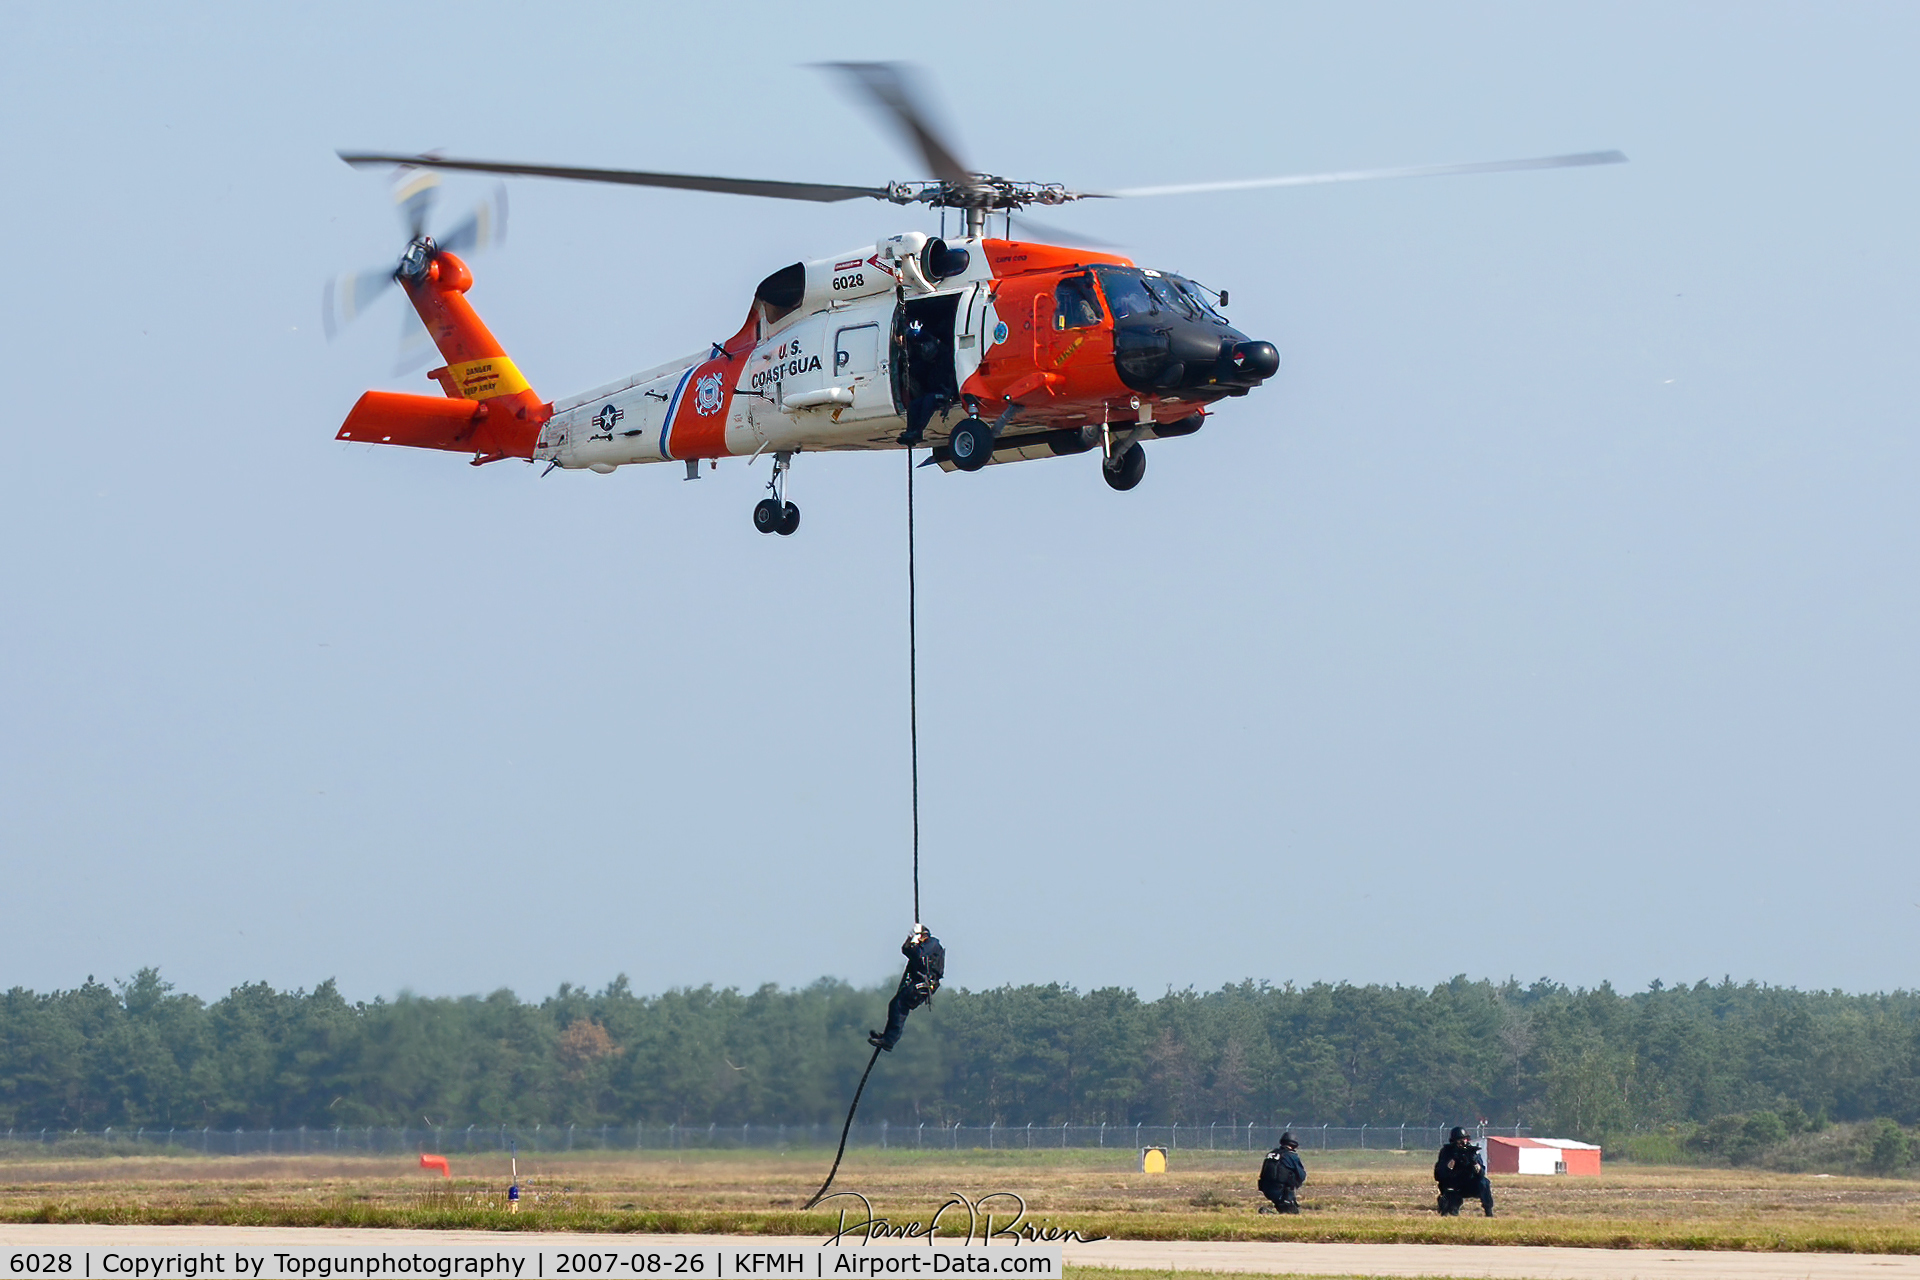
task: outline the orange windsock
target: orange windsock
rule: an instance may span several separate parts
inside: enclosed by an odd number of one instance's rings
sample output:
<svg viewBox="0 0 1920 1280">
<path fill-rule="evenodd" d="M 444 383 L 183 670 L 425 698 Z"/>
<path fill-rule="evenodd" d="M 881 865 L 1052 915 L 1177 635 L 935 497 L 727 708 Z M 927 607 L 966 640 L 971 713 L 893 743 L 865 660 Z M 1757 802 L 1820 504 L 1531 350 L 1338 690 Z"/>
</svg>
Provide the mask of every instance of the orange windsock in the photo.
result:
<svg viewBox="0 0 1920 1280">
<path fill-rule="evenodd" d="M 421 1153 L 420 1158 L 420 1167 L 427 1169 L 438 1169 L 443 1177 L 450 1178 L 451 1174 L 449 1163 L 444 1156 Z"/>
</svg>

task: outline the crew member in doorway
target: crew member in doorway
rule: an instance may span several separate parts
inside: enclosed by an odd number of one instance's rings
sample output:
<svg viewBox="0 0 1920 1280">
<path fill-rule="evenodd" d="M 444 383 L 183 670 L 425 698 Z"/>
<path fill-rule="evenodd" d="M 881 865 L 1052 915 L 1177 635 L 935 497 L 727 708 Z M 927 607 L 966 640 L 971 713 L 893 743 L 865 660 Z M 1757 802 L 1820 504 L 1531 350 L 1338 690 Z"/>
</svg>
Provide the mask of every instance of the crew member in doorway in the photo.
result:
<svg viewBox="0 0 1920 1280">
<path fill-rule="evenodd" d="M 1272 1204 L 1271 1212 L 1298 1215 L 1301 1211 L 1296 1195 L 1297 1188 L 1306 1181 L 1306 1171 L 1298 1153 L 1298 1144 L 1292 1132 L 1283 1132 L 1277 1147 L 1266 1154 L 1261 1167 L 1258 1188 Z M 1262 1206 L 1260 1213 L 1270 1212 L 1268 1208 Z"/>
<path fill-rule="evenodd" d="M 1486 1217 L 1494 1217 L 1494 1199 L 1480 1147 L 1472 1142 L 1464 1128 L 1454 1127 L 1451 1131 L 1448 1144 L 1440 1148 L 1434 1169 L 1434 1176 L 1439 1189 L 1437 1208 L 1442 1216 L 1458 1216 L 1465 1199 L 1479 1199 Z"/>
<path fill-rule="evenodd" d="M 928 425 L 936 414 L 951 406 L 957 398 L 950 337 L 943 339 L 939 333 L 916 318 L 909 321 L 903 333 L 909 398 L 906 416 L 908 429 L 899 438 L 899 442 L 910 446 L 922 443 Z"/>
<path fill-rule="evenodd" d="M 889 1005 L 885 1031 L 869 1031 L 869 1043 L 891 1052 L 902 1035 L 907 1017 L 912 1010 L 929 1001 L 944 977 L 944 948 L 923 923 L 916 923 L 901 949 L 908 961 L 896 992 Z"/>
</svg>

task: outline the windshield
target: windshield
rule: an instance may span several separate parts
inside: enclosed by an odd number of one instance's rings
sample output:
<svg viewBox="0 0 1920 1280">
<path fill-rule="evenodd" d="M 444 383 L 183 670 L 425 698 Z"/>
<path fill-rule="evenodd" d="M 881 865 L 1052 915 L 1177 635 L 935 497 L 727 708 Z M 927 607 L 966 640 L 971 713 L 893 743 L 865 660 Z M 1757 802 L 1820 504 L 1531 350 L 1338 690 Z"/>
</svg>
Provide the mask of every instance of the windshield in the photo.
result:
<svg viewBox="0 0 1920 1280">
<path fill-rule="evenodd" d="M 1219 314 L 1207 299 L 1205 290 L 1194 282 L 1178 276 L 1168 276 L 1162 278 L 1170 282 L 1194 305 L 1203 313 L 1224 322 L 1225 318 Z"/>
<path fill-rule="evenodd" d="M 1196 302 L 1198 288 L 1178 278 L 1137 269 L 1101 266 L 1094 268 L 1115 319 L 1169 314 L 1195 319 L 1214 313 L 1202 302 Z"/>
</svg>

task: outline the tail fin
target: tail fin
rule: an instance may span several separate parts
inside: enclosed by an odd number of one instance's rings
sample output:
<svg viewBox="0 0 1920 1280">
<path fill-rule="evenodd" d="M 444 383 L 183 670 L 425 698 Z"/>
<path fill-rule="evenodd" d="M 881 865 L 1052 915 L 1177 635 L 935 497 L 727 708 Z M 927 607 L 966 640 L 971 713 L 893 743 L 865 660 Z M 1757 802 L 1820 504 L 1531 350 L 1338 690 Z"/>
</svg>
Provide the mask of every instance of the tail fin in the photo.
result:
<svg viewBox="0 0 1920 1280">
<path fill-rule="evenodd" d="M 417 277 L 402 276 L 400 281 L 447 363 L 428 375 L 440 383 L 446 398 L 375 392 L 363 394 L 336 436 L 343 440 L 473 452 L 475 464 L 511 457 L 531 459 L 551 407 L 540 400 L 464 296 L 473 283 L 469 269 L 453 253 L 437 252 Z"/>
</svg>

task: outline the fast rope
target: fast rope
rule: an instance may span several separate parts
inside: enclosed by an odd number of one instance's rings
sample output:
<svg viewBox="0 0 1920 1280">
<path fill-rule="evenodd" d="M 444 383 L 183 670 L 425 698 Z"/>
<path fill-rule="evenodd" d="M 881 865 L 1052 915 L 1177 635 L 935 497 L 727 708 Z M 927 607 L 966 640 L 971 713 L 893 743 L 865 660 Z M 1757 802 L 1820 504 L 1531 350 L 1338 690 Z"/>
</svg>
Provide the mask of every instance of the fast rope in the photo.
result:
<svg viewBox="0 0 1920 1280">
<path fill-rule="evenodd" d="M 843 1158 L 851 1124 L 866 1083 L 882 1050 L 876 1046 L 861 1077 L 846 1118 L 833 1164 L 823 1184 L 806 1203 L 802 1208 L 811 1209 L 825 1196 L 832 1183 Z"/>
<path fill-rule="evenodd" d="M 913 448 L 907 450 L 907 532 L 909 599 L 909 683 L 912 837 L 912 855 L 913 919 L 917 922 L 923 919 L 920 913 L 919 872 L 920 837 L 918 808 L 917 729 L 917 599 L 914 518 L 914 475 Z"/>
<path fill-rule="evenodd" d="M 914 502 L 914 449 L 910 445 L 907 450 L 907 533 L 909 600 L 909 685 L 912 839 L 912 872 L 913 918 L 917 923 L 920 919 L 919 868 L 920 833 L 918 807 L 917 724 L 917 594 L 915 567 Z M 824 1182 L 802 1208 L 811 1209 L 824 1197 L 832 1184 L 842 1161 L 851 1127 L 865 1086 L 882 1050 L 876 1046 L 860 1079 L 847 1114 L 833 1163 Z"/>
</svg>

